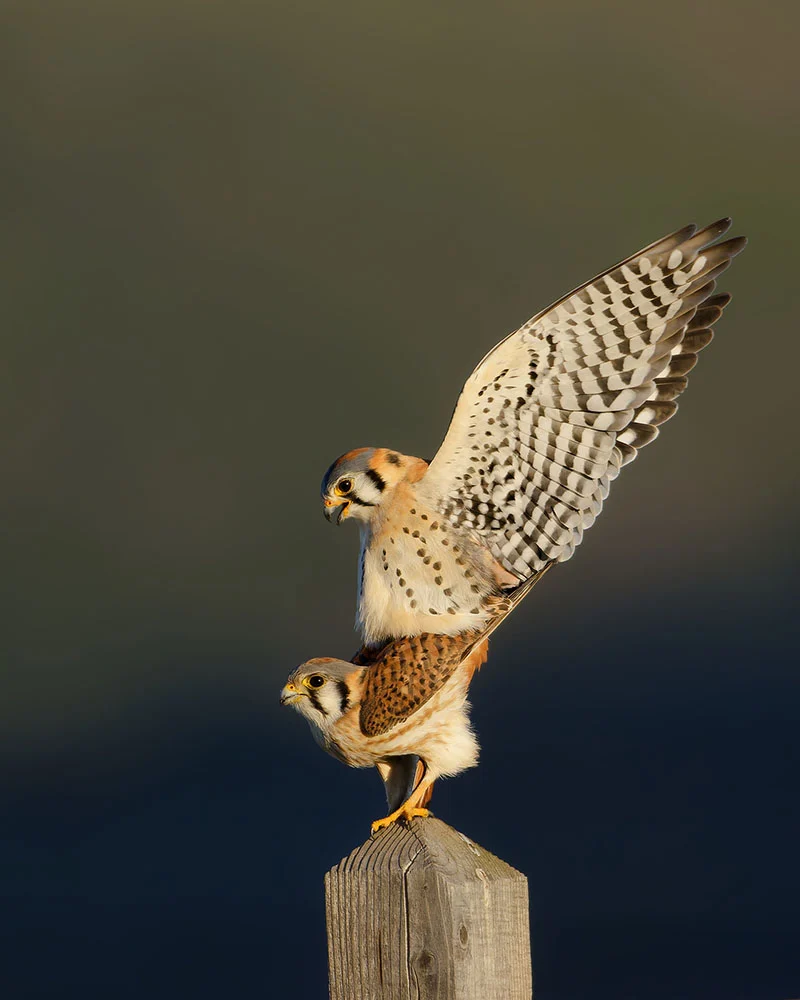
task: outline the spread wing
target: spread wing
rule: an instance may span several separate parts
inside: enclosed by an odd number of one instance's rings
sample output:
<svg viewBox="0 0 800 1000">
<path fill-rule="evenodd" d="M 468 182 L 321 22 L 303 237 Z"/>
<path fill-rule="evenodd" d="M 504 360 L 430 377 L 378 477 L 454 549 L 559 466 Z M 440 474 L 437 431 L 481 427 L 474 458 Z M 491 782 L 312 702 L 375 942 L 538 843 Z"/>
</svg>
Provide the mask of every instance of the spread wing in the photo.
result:
<svg viewBox="0 0 800 1000">
<path fill-rule="evenodd" d="M 715 279 L 746 244 L 742 237 L 711 245 L 731 224 L 727 218 L 698 232 L 692 225 L 648 246 L 539 313 L 490 351 L 466 381 L 442 445 L 417 488 L 418 495 L 432 505 L 456 528 L 477 534 L 504 568 L 522 580 L 553 562 L 568 559 L 601 509 L 611 481 L 674 413 L 698 353 L 712 338 L 711 328 L 729 300 L 728 295 L 714 295 Z"/>
</svg>

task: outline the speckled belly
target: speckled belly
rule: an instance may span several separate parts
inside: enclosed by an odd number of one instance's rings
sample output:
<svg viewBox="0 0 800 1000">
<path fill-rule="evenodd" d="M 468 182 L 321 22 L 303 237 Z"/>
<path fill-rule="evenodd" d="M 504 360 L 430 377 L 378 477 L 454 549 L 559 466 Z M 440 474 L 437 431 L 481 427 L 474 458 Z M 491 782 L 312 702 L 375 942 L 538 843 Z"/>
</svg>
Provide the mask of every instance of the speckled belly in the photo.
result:
<svg viewBox="0 0 800 1000">
<path fill-rule="evenodd" d="M 367 642 L 428 632 L 454 634 L 482 626 L 488 618 L 487 599 L 499 592 L 488 554 L 442 521 L 441 517 L 417 505 L 402 510 L 394 509 L 386 515 L 375 531 L 362 539 L 362 571 L 358 618 Z"/>
</svg>

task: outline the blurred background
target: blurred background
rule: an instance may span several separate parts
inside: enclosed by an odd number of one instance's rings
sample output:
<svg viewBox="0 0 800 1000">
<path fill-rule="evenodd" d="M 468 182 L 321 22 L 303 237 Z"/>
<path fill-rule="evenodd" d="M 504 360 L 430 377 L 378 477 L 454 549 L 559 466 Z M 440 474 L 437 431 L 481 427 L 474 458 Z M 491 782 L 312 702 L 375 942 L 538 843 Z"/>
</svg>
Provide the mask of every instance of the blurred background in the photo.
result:
<svg viewBox="0 0 800 1000">
<path fill-rule="evenodd" d="M 723 3 L 362 3 L 3 1 L 0 37 L 2 364 L 0 368 L 0 668 L 0 988 L 4 997 L 325 997 L 327 988 L 322 873 L 362 841 L 385 804 L 376 774 L 350 771 L 318 751 L 301 719 L 277 706 L 286 673 L 309 656 L 353 653 L 357 531 L 326 524 L 317 495 L 321 475 L 335 456 L 358 445 L 386 445 L 428 458 L 436 451 L 463 380 L 489 347 L 554 298 L 669 230 L 731 214 L 752 243 L 720 282 L 735 298 L 672 423 L 616 484 L 604 514 L 571 561 L 551 575 L 496 637 L 490 662 L 473 687 L 474 717 L 484 747 L 481 768 L 437 788 L 437 814 L 529 875 L 537 1000 L 783 1000 L 800 995 L 797 622 L 796 616 L 798 115 L 797 4 Z"/>
</svg>

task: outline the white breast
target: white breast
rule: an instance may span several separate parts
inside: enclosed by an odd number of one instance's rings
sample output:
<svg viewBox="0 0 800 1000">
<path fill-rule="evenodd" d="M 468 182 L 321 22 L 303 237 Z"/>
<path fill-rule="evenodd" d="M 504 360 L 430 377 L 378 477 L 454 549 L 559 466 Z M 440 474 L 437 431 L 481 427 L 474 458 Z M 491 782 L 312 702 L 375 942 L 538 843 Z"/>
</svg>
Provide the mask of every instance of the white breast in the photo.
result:
<svg viewBox="0 0 800 1000">
<path fill-rule="evenodd" d="M 363 530 L 360 562 L 359 605 L 357 619 L 367 643 L 374 643 L 389 637 L 409 636 L 427 632 L 454 634 L 483 626 L 489 617 L 484 601 L 498 589 L 483 554 L 433 513 L 416 506 L 403 510 L 393 503 L 373 530 L 369 525 Z"/>
</svg>

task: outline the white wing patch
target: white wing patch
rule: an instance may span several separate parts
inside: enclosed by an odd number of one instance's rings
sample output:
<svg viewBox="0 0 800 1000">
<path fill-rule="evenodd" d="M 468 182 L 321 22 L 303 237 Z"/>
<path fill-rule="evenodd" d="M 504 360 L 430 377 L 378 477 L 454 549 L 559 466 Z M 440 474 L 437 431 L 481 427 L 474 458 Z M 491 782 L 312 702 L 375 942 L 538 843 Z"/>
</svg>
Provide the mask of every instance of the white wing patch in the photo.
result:
<svg viewBox="0 0 800 1000">
<path fill-rule="evenodd" d="M 465 384 L 443 444 L 415 491 L 458 530 L 477 533 L 504 568 L 522 580 L 554 561 L 568 559 L 599 512 L 619 469 L 658 434 L 657 427 L 674 413 L 698 351 L 712 340 L 711 328 L 730 297 L 713 295 L 715 278 L 744 246 L 743 238 L 708 246 L 730 226 L 727 219 L 696 233 L 691 226 L 656 243 L 589 282 L 530 320 L 486 355 Z"/>
</svg>

